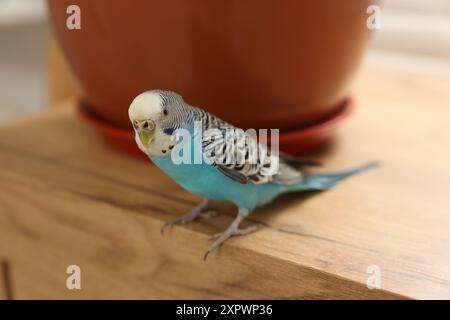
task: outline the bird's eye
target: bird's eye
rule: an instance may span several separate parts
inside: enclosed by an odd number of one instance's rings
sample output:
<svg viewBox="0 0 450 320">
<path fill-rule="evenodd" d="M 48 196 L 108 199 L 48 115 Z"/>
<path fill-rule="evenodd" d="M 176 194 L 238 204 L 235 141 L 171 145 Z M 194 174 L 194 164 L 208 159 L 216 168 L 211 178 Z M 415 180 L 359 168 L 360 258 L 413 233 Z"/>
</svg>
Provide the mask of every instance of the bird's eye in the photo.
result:
<svg viewBox="0 0 450 320">
<path fill-rule="evenodd" d="M 138 128 L 139 123 L 137 122 L 139 121 L 134 121 L 134 123 L 133 123 L 135 128 Z"/>
<path fill-rule="evenodd" d="M 166 109 L 165 110 L 164 108 L 163 113 L 165 116 L 168 114 L 168 110 Z"/>
<path fill-rule="evenodd" d="M 147 120 L 144 124 L 144 128 L 148 128 L 148 125 L 149 127 Z"/>
</svg>

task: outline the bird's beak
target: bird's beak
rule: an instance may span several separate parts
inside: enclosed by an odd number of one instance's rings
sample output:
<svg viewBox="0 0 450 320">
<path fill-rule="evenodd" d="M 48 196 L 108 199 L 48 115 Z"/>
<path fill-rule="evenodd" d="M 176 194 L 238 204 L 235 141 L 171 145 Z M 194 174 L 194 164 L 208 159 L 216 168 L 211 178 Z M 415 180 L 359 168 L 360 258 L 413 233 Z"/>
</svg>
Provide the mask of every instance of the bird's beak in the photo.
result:
<svg viewBox="0 0 450 320">
<path fill-rule="evenodd" d="M 141 142 L 144 147 L 147 147 L 148 145 L 152 140 L 154 136 L 155 130 L 155 126 L 153 122 L 151 124 L 150 122 L 148 128 L 140 128 L 138 131 L 139 138 Z"/>
<path fill-rule="evenodd" d="M 147 147 L 149 143 L 150 143 L 153 138 L 154 134 L 154 130 L 142 129 L 139 133 L 139 137 L 141 142 L 143 145 L 143 146 Z"/>
</svg>

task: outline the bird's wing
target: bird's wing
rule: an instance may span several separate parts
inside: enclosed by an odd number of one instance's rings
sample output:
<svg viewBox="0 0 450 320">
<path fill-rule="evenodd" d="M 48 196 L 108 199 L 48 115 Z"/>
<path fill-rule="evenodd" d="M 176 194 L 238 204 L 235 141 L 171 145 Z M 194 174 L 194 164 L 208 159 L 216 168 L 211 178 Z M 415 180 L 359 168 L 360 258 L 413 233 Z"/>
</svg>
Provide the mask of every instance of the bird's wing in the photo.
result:
<svg viewBox="0 0 450 320">
<path fill-rule="evenodd" d="M 249 183 L 260 184 L 272 181 L 282 184 L 289 184 L 297 182 L 303 179 L 303 174 L 301 167 L 308 165 L 315 165 L 316 162 L 302 159 L 298 159 L 281 153 L 277 154 L 271 154 L 266 145 L 259 143 L 255 136 L 250 135 L 242 130 L 202 110 L 202 122 L 203 126 L 202 149 L 206 159 L 223 174 L 236 181 L 244 184 Z"/>
</svg>

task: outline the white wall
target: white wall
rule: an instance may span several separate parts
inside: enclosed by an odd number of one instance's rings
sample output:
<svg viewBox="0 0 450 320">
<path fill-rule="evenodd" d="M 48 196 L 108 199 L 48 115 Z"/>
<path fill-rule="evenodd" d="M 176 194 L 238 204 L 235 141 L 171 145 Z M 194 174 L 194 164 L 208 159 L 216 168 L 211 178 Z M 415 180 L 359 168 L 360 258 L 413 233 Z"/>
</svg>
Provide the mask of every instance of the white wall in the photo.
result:
<svg viewBox="0 0 450 320">
<path fill-rule="evenodd" d="M 18 0 L 0 0 L 0 123 L 21 116 L 36 113 L 45 105 L 46 85 L 46 69 L 45 38 L 46 26 L 44 10 L 40 7 L 26 3 L 26 10 L 22 10 L 17 6 Z M 33 0 L 36 5 L 39 1 Z"/>
<path fill-rule="evenodd" d="M 366 58 L 367 63 L 374 65 L 414 71 L 415 70 L 450 75 L 450 0 L 386 0 L 382 2 L 381 29 L 376 32 L 369 54 Z"/>
</svg>

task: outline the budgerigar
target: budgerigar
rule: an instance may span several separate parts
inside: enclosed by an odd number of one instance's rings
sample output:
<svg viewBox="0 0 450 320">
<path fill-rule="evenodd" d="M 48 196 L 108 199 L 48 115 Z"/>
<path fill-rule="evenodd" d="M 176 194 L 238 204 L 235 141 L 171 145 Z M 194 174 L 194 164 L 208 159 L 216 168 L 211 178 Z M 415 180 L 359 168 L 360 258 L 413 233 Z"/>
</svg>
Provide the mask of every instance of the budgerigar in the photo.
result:
<svg viewBox="0 0 450 320">
<path fill-rule="evenodd" d="M 204 259 L 231 236 L 247 234 L 256 230 L 257 226 L 242 229 L 238 226 L 255 208 L 266 204 L 282 193 L 316 190 L 325 190 L 333 187 L 339 181 L 354 174 L 372 168 L 375 163 L 340 172 L 310 174 L 304 168 L 318 163 L 292 157 L 279 152 L 271 154 L 268 147 L 260 143 L 253 137 L 245 135 L 230 124 L 203 110 L 189 105 L 175 92 L 159 90 L 151 90 L 138 95 L 129 106 L 129 117 L 135 132 L 135 140 L 140 149 L 162 170 L 186 190 L 201 196 L 204 200 L 196 207 L 186 214 L 164 225 L 162 231 L 167 227 L 192 221 L 203 214 L 210 200 L 230 202 L 238 207 L 237 216 L 225 231 L 217 236 L 204 255 Z M 183 156 L 188 156 L 193 161 L 175 161 L 174 153 L 176 149 Z M 190 149 L 179 149 L 178 144 L 189 142 Z M 176 133 L 183 130 L 191 135 L 181 137 Z M 200 159 L 193 159 L 200 154 Z M 186 150 L 191 150 L 190 156 Z M 203 133 L 200 137 L 198 131 Z M 214 133 L 204 134 L 210 131 Z"/>
</svg>

